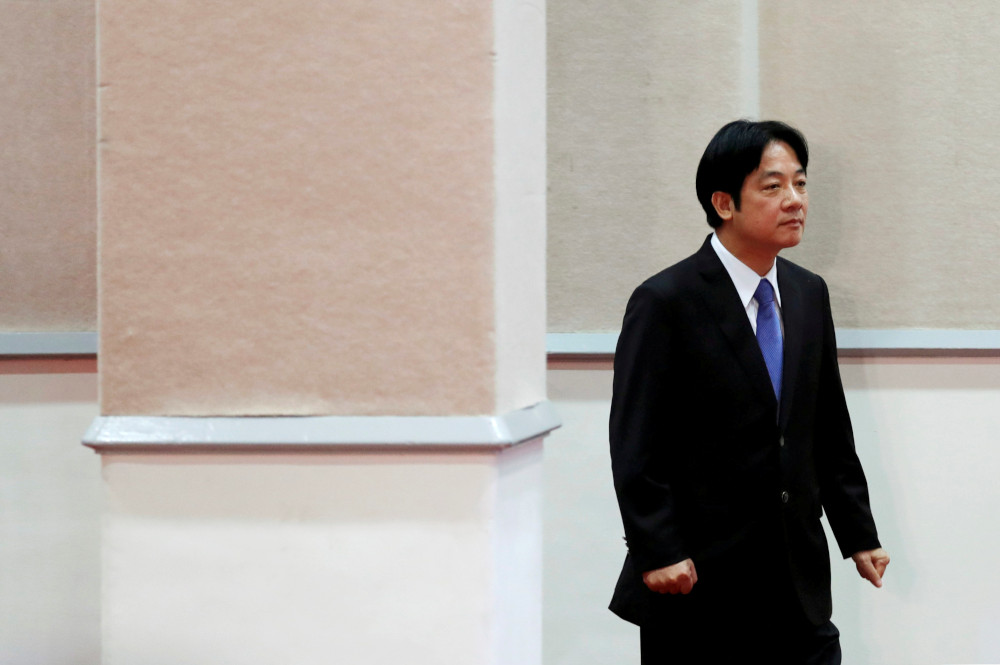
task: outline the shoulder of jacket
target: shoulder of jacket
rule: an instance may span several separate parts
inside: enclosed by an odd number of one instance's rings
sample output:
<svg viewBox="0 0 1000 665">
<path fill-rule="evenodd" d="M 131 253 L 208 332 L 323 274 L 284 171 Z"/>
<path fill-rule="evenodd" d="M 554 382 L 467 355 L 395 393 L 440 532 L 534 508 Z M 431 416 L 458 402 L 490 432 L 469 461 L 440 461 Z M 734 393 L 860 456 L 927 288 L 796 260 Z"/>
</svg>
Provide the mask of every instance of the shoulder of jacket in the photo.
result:
<svg viewBox="0 0 1000 665">
<path fill-rule="evenodd" d="M 635 289 L 636 293 L 647 292 L 659 298 L 668 299 L 689 292 L 694 286 L 698 274 L 695 257 L 691 256 L 662 270 L 646 279 Z"/>
<path fill-rule="evenodd" d="M 825 287 L 825 282 L 821 276 L 791 261 L 779 256 L 777 258 L 779 275 L 783 273 L 790 278 L 795 280 L 804 285 Z"/>
</svg>

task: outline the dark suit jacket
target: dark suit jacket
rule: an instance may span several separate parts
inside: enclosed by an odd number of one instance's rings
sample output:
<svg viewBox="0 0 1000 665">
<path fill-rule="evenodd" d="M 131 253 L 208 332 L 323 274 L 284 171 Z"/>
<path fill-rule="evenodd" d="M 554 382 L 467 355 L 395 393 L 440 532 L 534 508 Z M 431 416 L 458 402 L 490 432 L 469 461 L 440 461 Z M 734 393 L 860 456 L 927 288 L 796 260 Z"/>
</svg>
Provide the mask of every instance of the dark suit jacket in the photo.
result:
<svg viewBox="0 0 1000 665">
<path fill-rule="evenodd" d="M 726 270 L 707 239 L 696 254 L 648 279 L 634 291 L 627 307 L 615 357 L 610 432 L 613 475 L 629 549 L 610 608 L 621 617 L 640 625 L 670 612 L 683 612 L 685 596 L 660 595 L 646 589 L 640 574 L 692 557 L 704 589 L 712 589 L 712 578 L 728 580 L 718 593 L 745 598 L 738 575 L 725 576 L 766 547 L 773 548 L 765 555 L 785 572 L 808 620 L 819 625 L 831 616 L 829 554 L 820 519 L 824 507 L 843 556 L 879 546 L 865 479 L 855 448 L 841 381 L 827 286 L 820 277 L 780 257 L 776 261 L 785 339 L 781 405 L 777 404 L 764 362 L 745 309 Z"/>
</svg>

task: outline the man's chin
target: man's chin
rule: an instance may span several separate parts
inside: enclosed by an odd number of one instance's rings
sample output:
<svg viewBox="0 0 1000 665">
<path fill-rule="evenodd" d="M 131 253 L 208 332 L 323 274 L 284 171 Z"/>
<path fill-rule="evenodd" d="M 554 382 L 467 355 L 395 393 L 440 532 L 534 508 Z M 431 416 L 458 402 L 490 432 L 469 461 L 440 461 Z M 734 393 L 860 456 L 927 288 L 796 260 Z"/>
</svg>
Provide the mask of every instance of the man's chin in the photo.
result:
<svg viewBox="0 0 1000 665">
<path fill-rule="evenodd" d="M 786 227 L 783 235 L 781 244 L 783 248 L 789 248 L 797 246 L 801 242 L 804 229 L 803 225 L 800 224 L 794 227 Z"/>
</svg>

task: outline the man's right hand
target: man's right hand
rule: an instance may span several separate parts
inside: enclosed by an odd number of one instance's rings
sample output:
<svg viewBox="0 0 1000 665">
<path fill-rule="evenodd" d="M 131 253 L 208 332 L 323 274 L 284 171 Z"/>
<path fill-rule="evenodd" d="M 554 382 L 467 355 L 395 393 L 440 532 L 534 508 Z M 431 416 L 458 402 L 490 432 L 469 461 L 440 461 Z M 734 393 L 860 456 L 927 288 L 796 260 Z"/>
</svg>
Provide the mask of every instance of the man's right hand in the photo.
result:
<svg viewBox="0 0 1000 665">
<path fill-rule="evenodd" d="M 650 590 L 663 594 L 688 594 L 692 589 L 698 578 L 693 561 L 689 558 L 675 564 L 643 573 L 643 581 Z"/>
</svg>

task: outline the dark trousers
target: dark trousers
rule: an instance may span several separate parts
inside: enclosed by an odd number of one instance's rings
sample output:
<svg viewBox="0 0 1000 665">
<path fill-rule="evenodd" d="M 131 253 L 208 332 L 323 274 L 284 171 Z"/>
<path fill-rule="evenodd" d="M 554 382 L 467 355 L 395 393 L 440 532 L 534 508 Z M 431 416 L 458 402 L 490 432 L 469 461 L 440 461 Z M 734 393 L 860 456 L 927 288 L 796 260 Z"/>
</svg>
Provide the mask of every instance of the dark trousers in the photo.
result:
<svg viewBox="0 0 1000 665">
<path fill-rule="evenodd" d="M 777 558 L 755 557 L 747 555 L 740 565 L 720 570 L 704 566 L 699 569 L 699 579 L 688 596 L 662 597 L 664 612 L 655 620 L 640 627 L 642 665 L 696 664 L 701 665 L 760 662 L 770 665 L 841 665 L 840 633 L 831 621 L 817 626 L 807 619 L 785 567 L 773 563 Z M 751 563 L 748 568 L 741 564 L 747 561 Z"/>
<path fill-rule="evenodd" d="M 758 662 L 770 665 L 840 665 L 842 661 L 838 630 L 831 621 L 817 627 L 810 624 L 790 626 L 766 626 L 755 632 L 751 629 L 759 621 L 751 621 L 751 625 L 731 627 L 716 625 L 709 630 L 695 630 L 675 631 L 666 626 L 644 626 L 640 628 L 641 654 L 641 665 L 722 665 Z"/>
<path fill-rule="evenodd" d="M 657 618 L 640 627 L 641 665 L 709 665 L 760 662 L 770 665 L 839 665 L 842 661 L 838 629 L 829 620 L 818 627 L 807 619 L 792 582 L 785 557 L 776 554 L 773 544 L 783 542 L 779 523 L 768 529 L 762 528 L 741 552 L 721 564 L 696 563 L 699 578 L 689 595 L 683 596 L 663 596 Z"/>
</svg>

